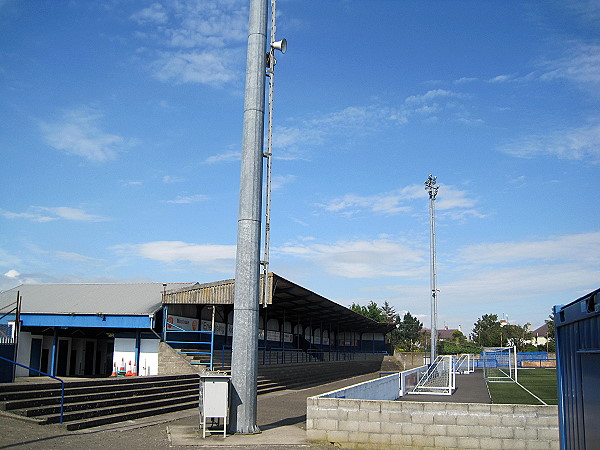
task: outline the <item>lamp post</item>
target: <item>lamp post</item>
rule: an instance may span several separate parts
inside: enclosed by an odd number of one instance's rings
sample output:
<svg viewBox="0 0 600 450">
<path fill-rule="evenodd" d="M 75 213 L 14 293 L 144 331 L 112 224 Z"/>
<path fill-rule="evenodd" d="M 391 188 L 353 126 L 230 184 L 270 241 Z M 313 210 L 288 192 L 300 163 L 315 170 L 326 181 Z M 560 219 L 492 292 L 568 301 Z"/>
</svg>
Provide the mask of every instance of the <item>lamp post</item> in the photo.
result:
<svg viewBox="0 0 600 450">
<path fill-rule="evenodd" d="M 430 350 L 430 364 L 433 364 L 437 355 L 437 288 L 436 260 L 435 217 L 435 201 L 439 187 L 436 183 L 436 178 L 430 174 L 425 183 L 425 188 L 429 195 L 430 217 L 430 276 L 431 298 L 431 327 Z"/>
</svg>

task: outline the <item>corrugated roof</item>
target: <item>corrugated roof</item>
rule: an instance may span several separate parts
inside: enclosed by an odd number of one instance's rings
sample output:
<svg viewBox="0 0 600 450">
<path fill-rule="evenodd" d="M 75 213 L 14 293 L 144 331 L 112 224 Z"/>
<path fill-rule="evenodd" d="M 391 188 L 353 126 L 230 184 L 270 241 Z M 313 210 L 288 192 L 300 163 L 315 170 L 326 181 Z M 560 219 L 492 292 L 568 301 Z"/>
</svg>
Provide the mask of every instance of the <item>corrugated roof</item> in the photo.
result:
<svg viewBox="0 0 600 450">
<path fill-rule="evenodd" d="M 317 324 L 324 323 L 332 324 L 349 329 L 357 329 L 363 332 L 376 332 L 387 333 L 395 326 L 376 322 L 282 277 L 274 273 L 269 273 L 268 314 L 270 318 L 286 318 L 293 321 L 299 319 Z M 167 292 L 164 298 L 164 304 L 234 304 L 234 279 L 196 285 L 188 288 L 184 288 Z M 261 286 L 263 278 L 261 274 Z"/>
<path fill-rule="evenodd" d="M 116 283 L 114 284 L 25 284 L 0 293 L 0 306 L 15 302 L 18 290 L 22 298 L 22 313 L 39 314 L 98 314 L 129 315 L 150 314 L 156 312 L 161 306 L 163 283 Z M 167 283 L 166 290 L 177 289 L 196 284 L 191 282 L 189 283 Z"/>
</svg>

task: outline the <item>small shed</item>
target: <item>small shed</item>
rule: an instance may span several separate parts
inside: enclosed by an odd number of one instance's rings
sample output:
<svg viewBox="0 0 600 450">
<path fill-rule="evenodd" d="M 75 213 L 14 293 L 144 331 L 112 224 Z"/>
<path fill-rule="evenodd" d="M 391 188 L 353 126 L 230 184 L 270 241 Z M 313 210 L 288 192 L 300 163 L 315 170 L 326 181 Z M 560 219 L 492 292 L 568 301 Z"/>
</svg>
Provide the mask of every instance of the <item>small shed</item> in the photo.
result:
<svg viewBox="0 0 600 450">
<path fill-rule="evenodd" d="M 554 312 L 557 358 L 560 436 L 562 449 L 585 449 L 595 448 L 600 441 L 600 428 L 597 421 L 600 416 L 600 348 L 600 288 L 564 306 L 555 306 Z"/>
</svg>

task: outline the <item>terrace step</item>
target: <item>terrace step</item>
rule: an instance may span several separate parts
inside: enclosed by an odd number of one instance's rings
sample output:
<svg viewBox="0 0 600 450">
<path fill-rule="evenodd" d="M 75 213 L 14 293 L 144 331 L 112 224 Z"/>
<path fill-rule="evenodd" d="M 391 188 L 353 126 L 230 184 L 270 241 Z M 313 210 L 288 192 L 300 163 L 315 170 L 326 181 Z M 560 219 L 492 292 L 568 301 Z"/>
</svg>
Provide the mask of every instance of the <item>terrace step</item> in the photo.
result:
<svg viewBox="0 0 600 450">
<path fill-rule="evenodd" d="M 63 424 L 70 430 L 79 429 L 155 415 L 197 407 L 199 399 L 199 376 L 189 375 L 155 376 L 65 381 L 65 396 L 63 408 Z M 61 390 L 59 382 L 26 382 L 0 385 L 0 408 L 15 414 L 36 419 L 41 424 L 59 423 Z"/>
</svg>

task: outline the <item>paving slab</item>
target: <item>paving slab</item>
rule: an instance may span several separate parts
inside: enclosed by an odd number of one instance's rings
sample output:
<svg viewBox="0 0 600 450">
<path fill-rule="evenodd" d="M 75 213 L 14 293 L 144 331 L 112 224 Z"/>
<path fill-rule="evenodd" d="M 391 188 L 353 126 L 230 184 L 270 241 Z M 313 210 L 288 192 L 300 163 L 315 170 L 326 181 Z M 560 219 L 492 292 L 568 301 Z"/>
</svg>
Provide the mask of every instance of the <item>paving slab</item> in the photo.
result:
<svg viewBox="0 0 600 450">
<path fill-rule="evenodd" d="M 190 425 L 167 425 L 167 432 L 169 441 L 172 446 L 191 446 L 203 448 L 240 447 L 245 448 L 252 447 L 281 446 L 287 448 L 291 446 L 301 446 L 310 447 L 310 443 L 306 440 L 306 430 L 296 425 L 289 425 L 265 430 L 258 434 L 246 435 L 228 435 L 224 438 L 222 432 L 210 433 L 203 439 L 201 427 Z"/>
</svg>

